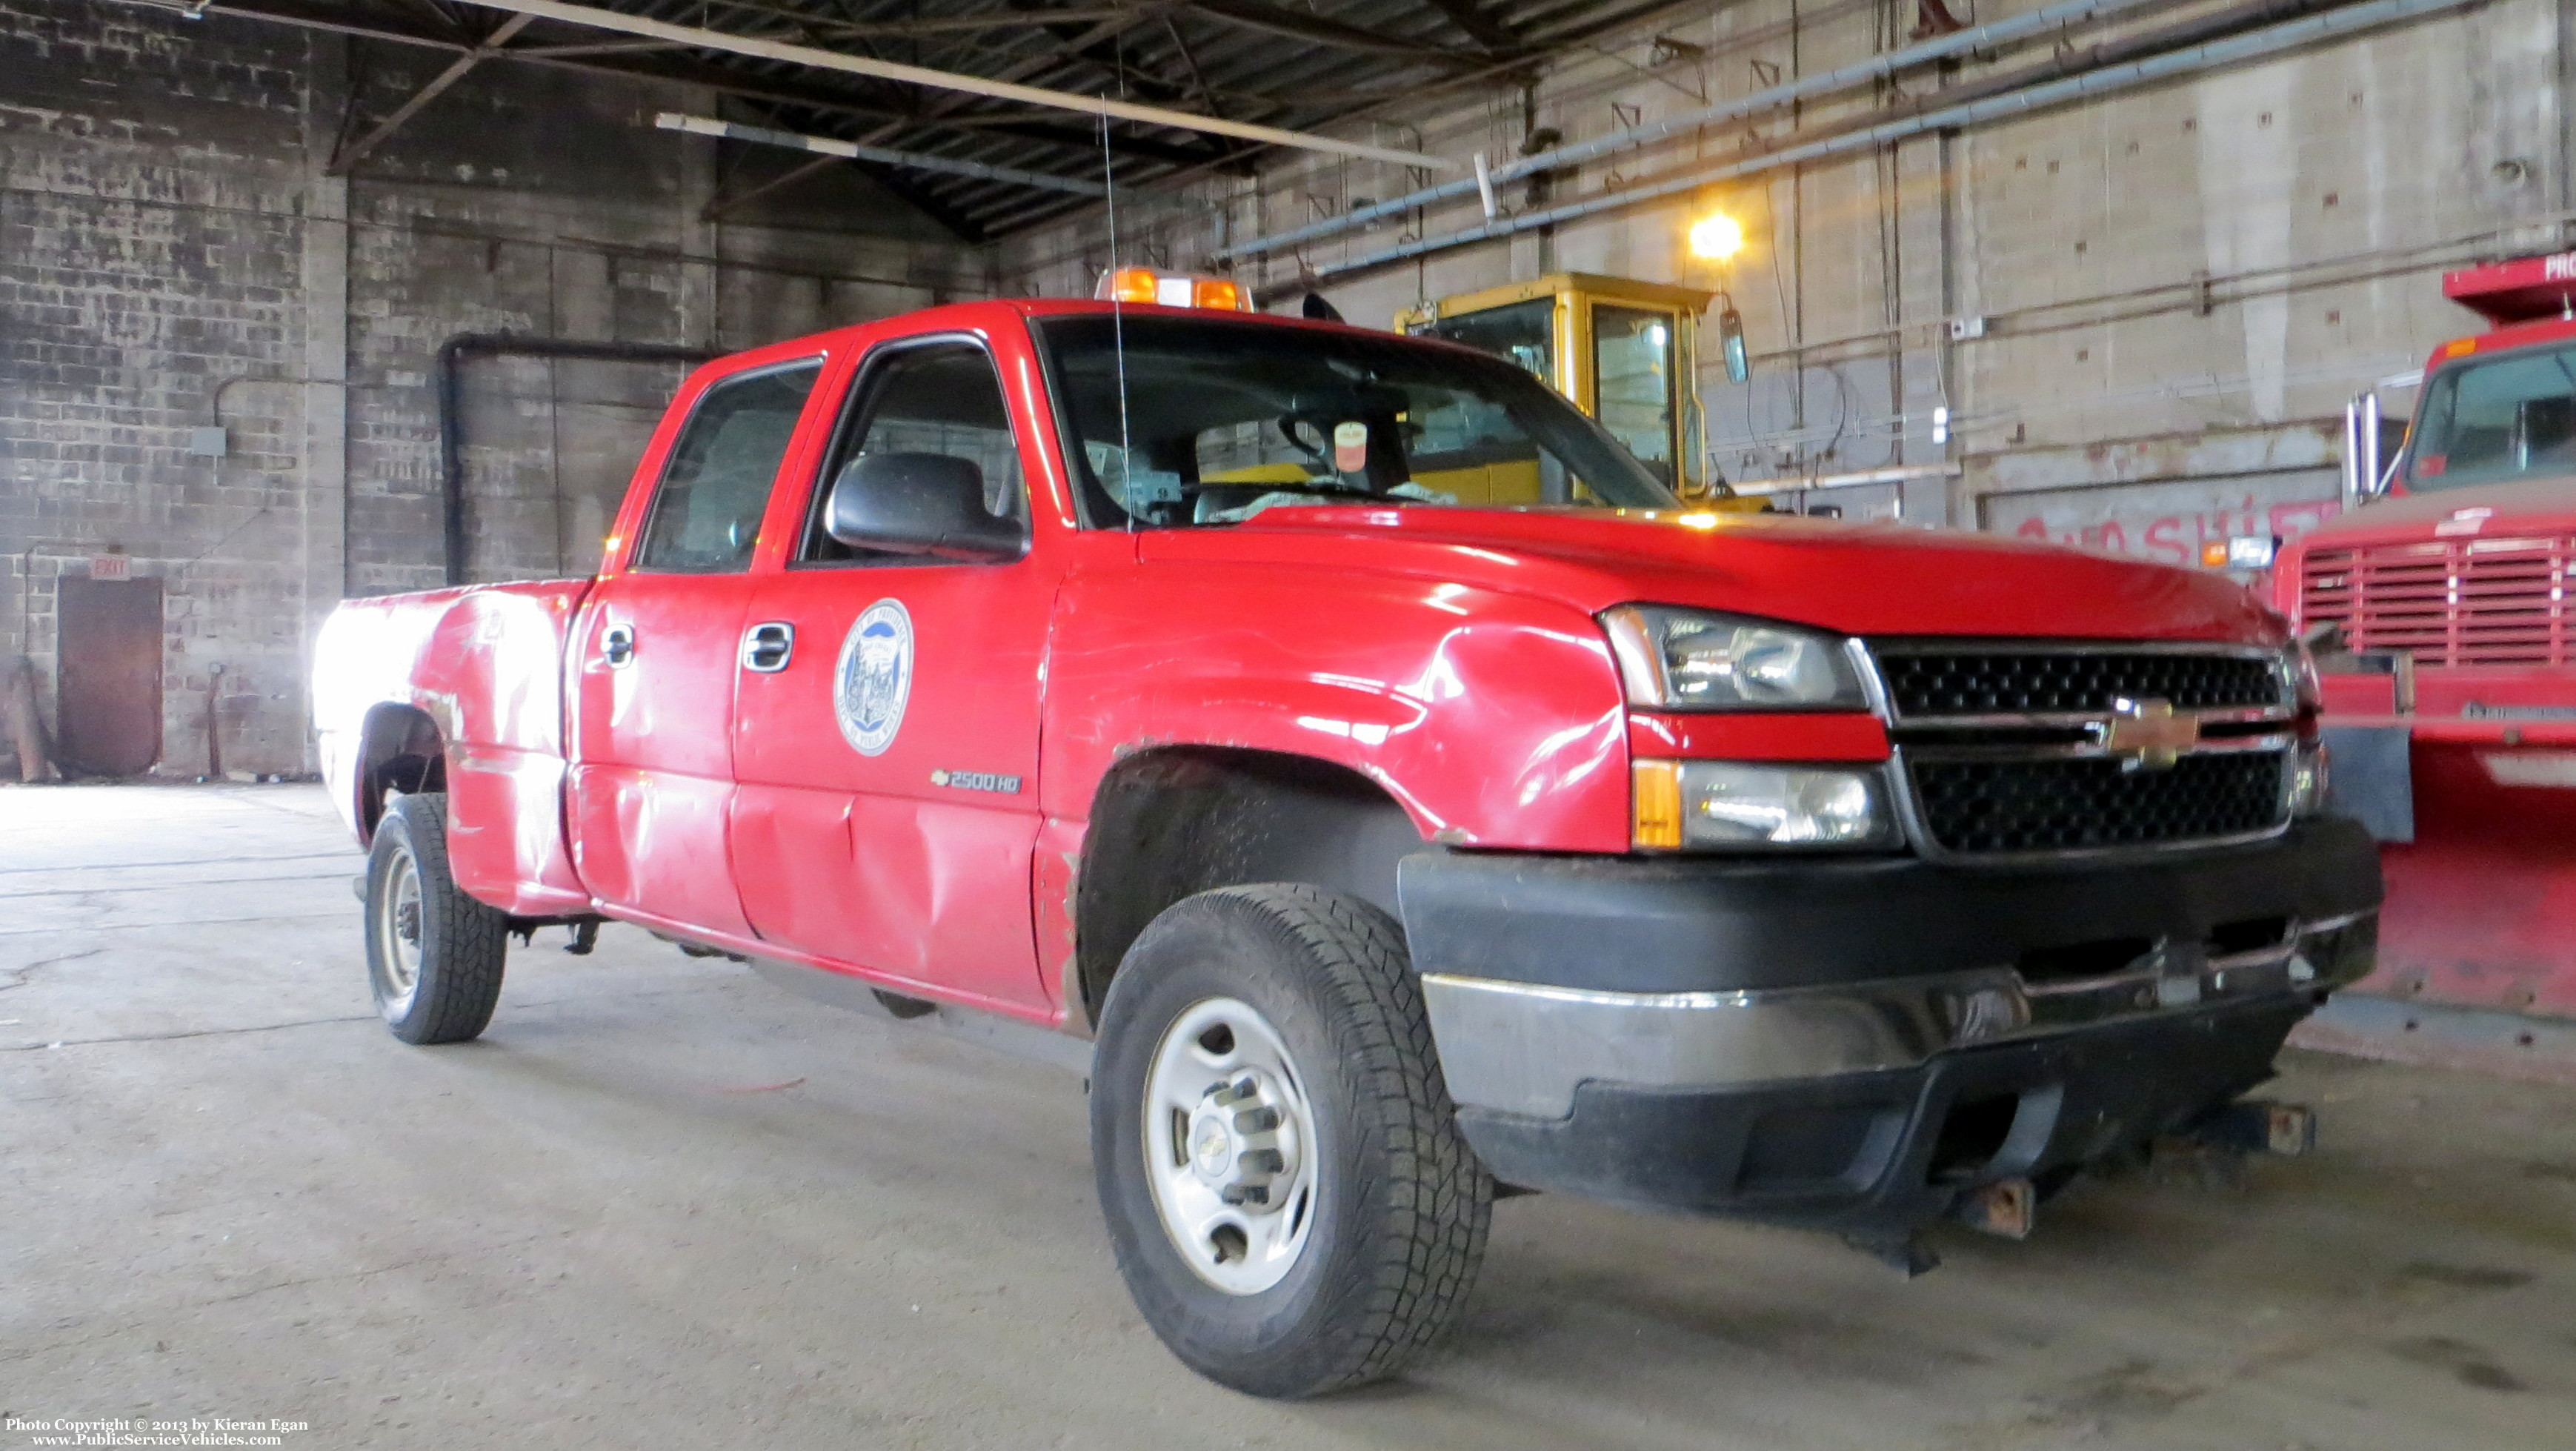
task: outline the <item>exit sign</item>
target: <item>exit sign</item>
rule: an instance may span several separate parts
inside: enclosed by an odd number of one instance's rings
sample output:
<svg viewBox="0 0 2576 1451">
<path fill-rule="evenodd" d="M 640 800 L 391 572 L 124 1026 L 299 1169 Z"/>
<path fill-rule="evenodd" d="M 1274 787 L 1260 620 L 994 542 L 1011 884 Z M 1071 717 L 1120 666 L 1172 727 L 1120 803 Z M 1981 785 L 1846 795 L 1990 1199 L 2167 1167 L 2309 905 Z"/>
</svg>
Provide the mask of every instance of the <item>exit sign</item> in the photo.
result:
<svg viewBox="0 0 2576 1451">
<path fill-rule="evenodd" d="M 132 560 L 131 556 L 105 555 L 93 557 L 90 562 L 90 579 L 101 581 L 122 581 L 132 579 Z"/>
</svg>

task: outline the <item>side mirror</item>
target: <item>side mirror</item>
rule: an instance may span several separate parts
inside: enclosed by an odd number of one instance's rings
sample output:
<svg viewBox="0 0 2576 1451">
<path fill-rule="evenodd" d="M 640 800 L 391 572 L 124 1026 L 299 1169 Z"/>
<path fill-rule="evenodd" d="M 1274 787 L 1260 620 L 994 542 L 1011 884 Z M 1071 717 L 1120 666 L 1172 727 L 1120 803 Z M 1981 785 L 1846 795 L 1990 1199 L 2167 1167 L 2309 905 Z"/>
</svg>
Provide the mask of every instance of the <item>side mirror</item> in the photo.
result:
<svg viewBox="0 0 2576 1451">
<path fill-rule="evenodd" d="M 1742 316 L 1729 301 L 1716 318 L 1720 347 L 1726 373 L 1731 383 L 1742 384 L 1749 380 L 1749 358 Z"/>
<path fill-rule="evenodd" d="M 993 516 L 986 507 L 982 470 L 973 461 L 942 454 L 888 452 L 862 453 L 849 461 L 835 480 L 825 507 L 824 528 L 835 541 L 853 548 L 965 561 L 990 562 L 1017 559 L 1027 551 L 1027 531 L 1018 519 Z"/>
</svg>

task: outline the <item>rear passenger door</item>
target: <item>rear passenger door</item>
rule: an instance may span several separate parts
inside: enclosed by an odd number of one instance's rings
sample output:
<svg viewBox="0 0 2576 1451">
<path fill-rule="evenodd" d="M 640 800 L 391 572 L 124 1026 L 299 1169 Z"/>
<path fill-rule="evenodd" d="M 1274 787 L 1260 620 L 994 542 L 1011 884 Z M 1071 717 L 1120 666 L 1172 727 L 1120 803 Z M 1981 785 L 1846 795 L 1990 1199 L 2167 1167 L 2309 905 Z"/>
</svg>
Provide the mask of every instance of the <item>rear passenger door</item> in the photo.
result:
<svg viewBox="0 0 2576 1451">
<path fill-rule="evenodd" d="M 976 336 L 889 341 L 865 360 L 812 483 L 798 544 L 778 572 L 760 577 L 745 623 L 736 733 L 735 868 L 749 922 L 762 938 L 797 953 L 999 1007 L 1044 1009 L 1031 921 L 1031 856 L 1039 824 L 1037 782 L 1040 669 L 1062 560 L 1061 537 L 1041 530 L 1018 560 L 971 563 L 847 549 L 823 532 L 820 513 L 832 479 L 860 451 L 943 454 L 973 461 L 984 476 L 987 509 L 1028 529 L 1035 442 L 1015 429 L 990 349 Z"/>
<path fill-rule="evenodd" d="M 747 369 L 705 387 L 670 449 L 628 562 L 595 585 L 572 637 L 578 748 L 569 794 L 575 866 L 587 890 L 606 904 L 663 925 L 739 937 L 750 935 L 726 864 L 736 643 L 751 590 L 749 569 L 760 523 L 822 365 L 815 359 Z"/>
</svg>

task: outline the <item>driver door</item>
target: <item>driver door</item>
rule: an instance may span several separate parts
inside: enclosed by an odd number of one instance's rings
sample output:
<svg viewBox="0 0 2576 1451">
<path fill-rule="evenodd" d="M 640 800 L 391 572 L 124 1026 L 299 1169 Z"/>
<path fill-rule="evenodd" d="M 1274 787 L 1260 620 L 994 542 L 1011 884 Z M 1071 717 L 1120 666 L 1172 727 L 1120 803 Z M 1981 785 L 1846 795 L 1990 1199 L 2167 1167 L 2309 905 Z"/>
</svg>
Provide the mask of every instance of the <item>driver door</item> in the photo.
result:
<svg viewBox="0 0 2576 1451">
<path fill-rule="evenodd" d="M 743 629 L 735 742 L 734 860 L 745 912 L 759 937 L 805 956 L 1005 1009 L 1045 1010 L 1031 911 L 1032 852 L 1040 822 L 1037 786 L 1041 670 L 1055 594 L 1064 569 L 1060 538 L 1040 536 L 1015 560 L 971 563 L 848 548 L 820 526 L 830 483 L 858 452 L 943 454 L 972 461 L 984 476 L 988 510 L 1030 528 L 1023 453 L 989 348 L 981 338 L 944 336 L 887 342 L 865 361 L 806 502 L 802 538 L 781 570 L 758 578 Z"/>
</svg>

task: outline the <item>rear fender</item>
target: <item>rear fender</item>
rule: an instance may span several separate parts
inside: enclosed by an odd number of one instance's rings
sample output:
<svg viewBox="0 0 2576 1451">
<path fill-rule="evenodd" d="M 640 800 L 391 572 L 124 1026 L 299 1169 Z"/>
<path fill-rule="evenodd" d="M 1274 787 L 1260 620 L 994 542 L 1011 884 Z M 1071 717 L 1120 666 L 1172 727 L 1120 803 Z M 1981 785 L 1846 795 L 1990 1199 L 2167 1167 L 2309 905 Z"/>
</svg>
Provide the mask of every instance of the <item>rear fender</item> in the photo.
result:
<svg viewBox="0 0 2576 1451">
<path fill-rule="evenodd" d="M 336 667 L 340 697 L 372 693 L 374 700 L 334 699 L 338 719 L 360 711 L 350 742 L 325 744 L 335 792 L 362 841 L 370 837 L 387 790 L 445 789 L 449 797 L 448 858 L 459 885 L 477 898 L 522 916 L 546 916 L 587 911 L 591 902 L 571 869 L 561 810 L 565 774 L 562 664 L 568 623 L 589 585 L 583 580 L 489 586 L 345 606 L 332 623 L 339 636 L 322 653 L 320 671 Z"/>
</svg>

